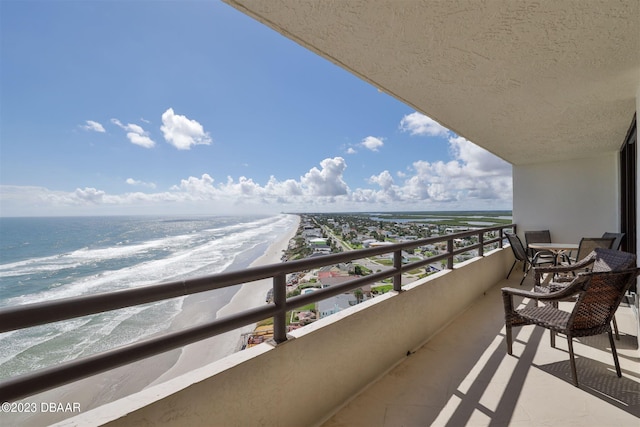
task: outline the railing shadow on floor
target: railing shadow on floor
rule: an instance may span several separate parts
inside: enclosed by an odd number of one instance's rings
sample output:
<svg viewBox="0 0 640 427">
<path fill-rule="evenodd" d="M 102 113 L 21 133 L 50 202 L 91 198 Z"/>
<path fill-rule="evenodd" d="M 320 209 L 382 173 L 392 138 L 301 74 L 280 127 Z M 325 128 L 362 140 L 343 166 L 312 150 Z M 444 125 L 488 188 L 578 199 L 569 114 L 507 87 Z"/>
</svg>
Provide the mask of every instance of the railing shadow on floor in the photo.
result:
<svg viewBox="0 0 640 427">
<path fill-rule="evenodd" d="M 516 334 L 516 341 L 521 343 L 525 346 L 521 355 L 515 357 L 516 363 L 503 390 L 500 399 L 493 411 L 480 402 L 497 375 L 506 358 L 513 358 L 506 351 L 503 312 L 500 319 L 494 327 L 500 331 L 496 336 L 497 342 L 495 347 L 481 371 L 468 389 L 464 394 L 458 391 L 452 393 L 461 400 L 456 409 L 445 424 L 448 427 L 454 427 L 468 424 L 474 411 L 479 411 L 490 419 L 488 426 L 501 426 L 508 425 L 513 416 L 518 401 L 521 395 L 524 384 L 528 374 L 533 365 L 533 360 L 544 332 L 541 328 L 534 329 L 525 342 L 519 341 Z M 489 345 L 481 348 L 490 349 Z"/>
<path fill-rule="evenodd" d="M 640 417 L 640 382 L 627 378 L 632 376 L 640 380 L 640 376 L 636 373 L 623 370 L 621 378 L 616 377 L 614 366 L 577 355 L 576 360 L 576 365 L 579 377 L 579 388 L 587 393 L 637 417 Z M 537 365 L 536 367 L 564 381 L 571 383 L 571 369 L 569 359 L 544 365 Z"/>
<path fill-rule="evenodd" d="M 445 330 L 411 356 L 410 362 L 388 375 L 394 378 L 387 380 L 387 384 L 370 391 L 372 396 L 389 390 L 389 383 L 399 395 L 388 399 L 384 415 L 385 425 L 431 425 L 454 427 L 468 425 L 474 422 L 472 418 L 480 411 L 488 420 L 488 425 L 497 426 L 508 425 L 513 416 L 526 379 L 533 366 L 533 361 L 544 330 L 533 330 L 527 337 L 523 352 L 517 357 L 509 356 L 506 351 L 503 313 L 496 310 L 496 301 L 500 301 L 500 287 L 496 286 Z M 500 397 L 492 409 L 486 405 L 487 394 Z M 338 417 L 330 425 L 346 425 L 345 420 Z M 438 369 L 443 363 L 447 364 L 446 369 Z M 504 375 L 505 369 L 510 369 L 510 375 Z M 482 322 L 470 320 L 482 317 Z M 502 389 L 499 393 L 494 393 L 496 388 Z"/>
<path fill-rule="evenodd" d="M 559 351 L 567 355 L 566 360 L 543 365 L 534 363 L 534 359 L 541 346 L 549 347 L 548 332 L 538 327 L 531 327 L 521 335 L 522 328 L 516 333 L 515 342 L 521 346 L 521 352 L 514 352 L 514 356 L 507 356 L 505 344 L 503 312 L 484 320 L 485 336 L 480 339 L 472 336 L 476 330 L 467 330 L 467 338 L 457 337 L 460 352 L 465 354 L 463 361 L 455 364 L 455 368 L 464 378 L 457 378 L 452 383 L 442 405 L 434 409 L 434 402 L 426 399 L 421 405 L 395 409 L 395 417 L 404 417 L 398 413 L 401 409 L 414 411 L 413 417 L 425 425 L 441 425 L 452 427 L 473 423 L 479 411 L 486 419 L 486 426 L 504 426 L 514 422 L 513 418 L 528 375 L 537 368 L 560 379 L 573 387 L 568 353 L 560 348 L 548 349 L 552 351 Z M 580 389 L 634 416 L 640 416 L 640 383 L 629 378 L 638 378 L 637 374 L 623 370 L 623 377 L 618 379 L 612 365 L 577 355 L 577 367 L 580 378 Z M 609 352 L 607 336 L 589 338 L 605 352 Z M 623 334 L 620 341 L 623 347 L 634 348 L 631 342 L 634 337 Z M 418 365 L 432 364 L 435 360 L 426 350 L 422 360 Z M 499 396 L 498 400 L 489 404 L 486 396 Z M 428 373 L 418 381 L 430 381 Z M 474 307 L 470 310 L 478 309 L 487 313 L 487 308 Z M 515 359 L 515 365 L 509 368 L 510 359 Z M 494 292 L 490 292 L 487 299 L 493 298 Z M 505 378 L 505 369 L 512 369 Z M 525 301 L 529 305 L 534 305 L 534 301 Z M 437 343 L 432 343 L 431 347 L 437 348 Z"/>
</svg>

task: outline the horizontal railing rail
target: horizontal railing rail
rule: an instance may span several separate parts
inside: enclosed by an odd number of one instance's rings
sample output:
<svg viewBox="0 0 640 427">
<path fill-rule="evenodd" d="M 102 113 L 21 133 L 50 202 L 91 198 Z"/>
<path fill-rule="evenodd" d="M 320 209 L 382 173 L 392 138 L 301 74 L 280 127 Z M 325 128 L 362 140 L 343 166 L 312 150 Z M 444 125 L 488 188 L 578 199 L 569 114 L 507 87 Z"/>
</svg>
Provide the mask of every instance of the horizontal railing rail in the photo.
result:
<svg viewBox="0 0 640 427">
<path fill-rule="evenodd" d="M 138 305 L 156 302 L 269 278 L 273 278 L 273 304 L 250 309 L 189 328 L 146 339 L 110 350 L 4 380 L 0 384 L 0 402 L 13 401 L 167 351 L 246 326 L 273 317 L 274 321 L 274 341 L 278 344 L 287 340 L 286 313 L 290 310 L 319 301 L 389 278 L 393 278 L 393 291 L 402 292 L 401 274 L 445 259 L 449 270 L 453 268 L 455 256 L 470 251 L 477 250 L 479 256 L 483 256 L 485 247 L 489 245 L 503 246 L 505 229 L 515 229 L 514 223 L 394 244 L 386 246 L 358 250 L 250 268 L 242 270 L 118 291 L 63 299 L 0 309 L 0 333 Z M 393 266 L 381 271 L 307 294 L 286 298 L 286 275 L 292 273 L 383 255 L 393 253 Z M 443 242 L 447 242 L 447 251 L 418 261 L 402 264 L 402 251 Z M 477 236 L 477 242 L 455 248 L 454 241 Z M 497 233 L 496 237 L 484 238 L 488 233 Z"/>
</svg>

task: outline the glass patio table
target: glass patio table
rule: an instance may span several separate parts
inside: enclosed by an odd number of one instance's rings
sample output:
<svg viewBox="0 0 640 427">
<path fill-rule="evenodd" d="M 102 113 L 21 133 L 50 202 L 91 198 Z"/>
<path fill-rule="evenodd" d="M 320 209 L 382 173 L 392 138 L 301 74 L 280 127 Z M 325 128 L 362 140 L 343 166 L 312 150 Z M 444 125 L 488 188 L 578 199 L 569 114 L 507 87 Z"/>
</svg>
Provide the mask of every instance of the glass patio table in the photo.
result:
<svg viewBox="0 0 640 427">
<path fill-rule="evenodd" d="M 558 264 L 559 257 L 567 252 L 570 252 L 578 249 L 579 245 L 570 243 L 532 243 L 528 245 L 528 247 L 537 251 L 548 251 L 553 253 L 555 257 L 555 264 Z"/>
<path fill-rule="evenodd" d="M 547 251 L 551 252 L 554 256 L 554 265 L 559 265 L 559 259 L 563 254 L 568 253 L 574 250 L 578 250 L 579 246 L 578 244 L 566 243 L 532 243 L 527 246 L 536 251 Z M 547 282 L 552 278 L 548 276 L 542 282 Z"/>
</svg>

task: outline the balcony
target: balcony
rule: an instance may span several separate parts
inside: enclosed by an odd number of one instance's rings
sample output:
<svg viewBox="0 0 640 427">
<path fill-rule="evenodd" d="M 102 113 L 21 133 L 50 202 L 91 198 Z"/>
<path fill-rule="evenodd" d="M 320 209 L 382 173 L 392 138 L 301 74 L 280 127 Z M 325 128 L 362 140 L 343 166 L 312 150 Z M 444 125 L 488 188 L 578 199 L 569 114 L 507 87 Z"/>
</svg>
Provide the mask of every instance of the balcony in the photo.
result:
<svg viewBox="0 0 640 427">
<path fill-rule="evenodd" d="M 572 384 L 566 339 L 557 339 L 557 349 L 550 348 L 548 331 L 530 326 L 521 328 L 515 338 L 514 357 L 506 355 L 504 339 L 504 323 L 500 287 L 518 287 L 518 280 L 513 277 L 501 281 L 423 346 L 348 403 L 324 423 L 322 427 L 449 426 L 537 426 L 546 425 L 569 426 L 637 426 L 640 415 L 640 354 L 638 350 L 637 310 L 627 301 L 616 312 L 621 334 L 616 344 L 623 374 L 622 379 L 616 376 L 606 334 L 574 341 L 580 387 L 576 388 Z"/>
<path fill-rule="evenodd" d="M 575 345 L 580 388 L 572 386 L 566 342 L 560 339 L 556 349 L 550 348 L 548 333 L 540 328 L 524 327 L 517 333 L 513 357 L 506 355 L 500 287 L 518 286 L 519 278 L 513 276 L 508 280 L 500 280 L 484 293 L 477 296 L 470 307 L 454 315 L 454 320 L 434 334 L 430 340 L 388 370 L 380 367 L 379 359 L 387 352 L 381 348 L 397 346 L 397 332 L 391 324 L 374 337 L 367 325 L 377 329 L 376 314 L 398 296 L 392 297 L 378 307 L 356 307 L 325 322 L 292 334 L 294 339 L 282 347 L 282 359 L 278 361 L 277 349 L 267 344 L 230 357 L 186 378 L 98 409 L 61 425 L 94 425 L 96 420 L 111 421 L 116 414 L 123 415 L 145 400 L 160 399 L 156 403 L 107 424 L 116 426 L 151 425 L 212 425 L 217 426 L 268 425 L 280 426 L 299 425 L 339 427 L 503 425 L 522 426 L 558 425 L 567 426 L 636 426 L 640 412 L 640 360 L 637 343 L 638 327 L 635 309 L 628 302 L 620 307 L 617 315 L 621 336 L 617 343 L 623 378 L 616 378 L 606 336 L 581 339 Z M 472 282 L 473 266 L 459 268 L 461 282 Z M 187 388 L 173 396 L 173 387 L 183 387 L 192 381 L 193 392 Z M 328 344 L 326 340 L 342 334 L 341 344 Z M 375 378 L 359 390 L 361 376 Z M 420 328 L 422 319 L 416 319 L 415 327 Z M 341 371 L 337 376 L 325 371 Z M 341 399 L 345 405 L 333 407 Z M 424 323 L 425 333 L 432 329 Z M 351 360 L 342 366 L 345 356 Z"/>
<path fill-rule="evenodd" d="M 640 362 L 637 343 L 638 332 L 637 309 L 632 303 L 620 308 L 618 318 L 621 334 L 618 344 L 623 375 L 620 379 L 615 376 L 606 338 L 582 339 L 575 346 L 581 387 L 572 386 L 568 357 L 560 339 L 558 349 L 550 349 L 547 333 L 527 326 L 517 331 L 513 356 L 507 356 L 504 343 L 501 286 L 518 286 L 517 273 L 509 281 L 503 280 L 514 258 L 509 247 L 495 249 L 403 287 L 401 292 L 391 292 L 289 333 L 285 341 L 264 343 L 168 381 L 61 422 L 59 426 L 82 425 L 136 426 L 141 425 L 184 426 L 346 426 L 451 425 L 590 425 L 636 425 L 640 410 Z"/>
</svg>

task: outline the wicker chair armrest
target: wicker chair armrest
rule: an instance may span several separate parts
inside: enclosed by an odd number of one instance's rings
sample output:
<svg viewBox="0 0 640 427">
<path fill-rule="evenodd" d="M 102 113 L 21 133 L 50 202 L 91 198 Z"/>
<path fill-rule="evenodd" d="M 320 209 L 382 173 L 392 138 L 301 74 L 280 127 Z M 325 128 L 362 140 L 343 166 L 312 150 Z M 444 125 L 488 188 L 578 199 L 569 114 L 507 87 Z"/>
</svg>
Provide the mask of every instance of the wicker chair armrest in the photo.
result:
<svg viewBox="0 0 640 427">
<path fill-rule="evenodd" d="M 581 260 L 573 264 L 569 265 L 547 266 L 537 266 L 533 267 L 534 273 L 534 280 L 536 284 L 540 284 L 542 280 L 542 274 L 549 273 L 554 275 L 560 273 L 570 273 L 576 271 L 581 271 L 593 264 L 596 260 L 596 254 L 593 252 Z"/>
<path fill-rule="evenodd" d="M 506 287 L 501 289 L 503 296 L 507 295 L 514 296 L 519 296 L 528 298 L 537 299 L 542 296 L 547 296 L 550 294 L 543 294 L 532 291 L 521 289 Z"/>
<path fill-rule="evenodd" d="M 507 296 L 519 296 L 544 301 L 559 301 L 582 292 L 590 279 L 590 275 L 582 273 L 580 273 L 565 287 L 554 292 L 546 293 L 542 293 L 520 289 L 506 287 L 502 289 L 503 299 Z"/>
</svg>

